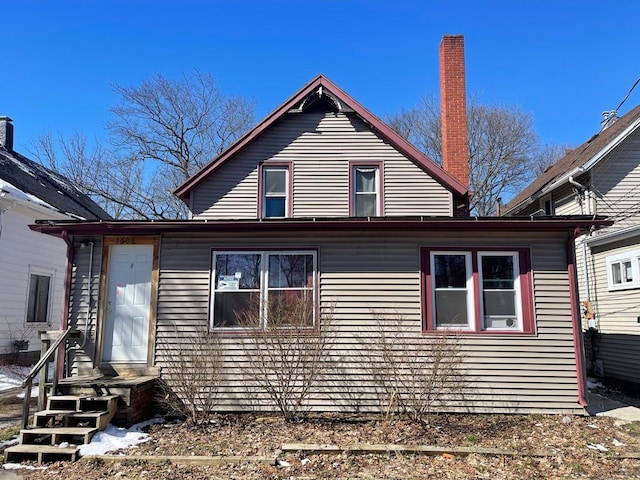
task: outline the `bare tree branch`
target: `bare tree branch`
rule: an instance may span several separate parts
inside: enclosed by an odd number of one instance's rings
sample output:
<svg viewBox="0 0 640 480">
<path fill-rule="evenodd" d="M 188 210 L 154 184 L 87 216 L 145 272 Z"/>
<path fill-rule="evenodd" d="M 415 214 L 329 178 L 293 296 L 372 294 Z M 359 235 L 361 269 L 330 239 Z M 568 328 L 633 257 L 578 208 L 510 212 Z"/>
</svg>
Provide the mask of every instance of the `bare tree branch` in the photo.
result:
<svg viewBox="0 0 640 480">
<path fill-rule="evenodd" d="M 469 188 L 472 194 L 470 205 L 473 214 L 482 216 L 495 215 L 498 198 L 506 200 L 517 193 L 539 173 L 542 164 L 549 165 L 559 158 L 560 147 L 550 146 L 541 147 L 533 126 L 533 116 L 516 108 L 489 106 L 479 104 L 474 99 L 470 99 L 467 108 L 468 137 L 469 145 Z M 389 125 L 438 164 L 442 164 L 440 112 L 437 100 L 433 98 L 423 98 L 418 106 L 412 109 L 402 111 L 388 119 Z"/>
<path fill-rule="evenodd" d="M 220 92 L 212 75 L 195 71 L 177 80 L 170 80 L 158 73 L 134 87 L 113 86 L 120 99 L 111 109 L 112 117 L 107 124 L 107 138 L 91 148 L 84 135 L 76 134 L 66 139 L 59 135 L 55 142 L 51 134 L 45 133 L 36 141 L 32 154 L 44 164 L 68 177 L 116 219 L 162 219 L 185 218 L 187 214 L 186 206 L 171 194 L 174 189 L 220 153 L 248 129 L 253 120 L 253 103 L 240 97 L 226 96 Z"/>
</svg>

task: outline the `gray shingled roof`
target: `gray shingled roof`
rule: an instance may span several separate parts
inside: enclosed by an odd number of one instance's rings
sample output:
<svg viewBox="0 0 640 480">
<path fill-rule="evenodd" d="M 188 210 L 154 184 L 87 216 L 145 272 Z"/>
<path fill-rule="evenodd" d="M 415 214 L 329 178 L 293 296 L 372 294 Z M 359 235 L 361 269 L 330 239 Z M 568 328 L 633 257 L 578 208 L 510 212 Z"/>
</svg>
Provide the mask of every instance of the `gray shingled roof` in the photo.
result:
<svg viewBox="0 0 640 480">
<path fill-rule="evenodd" d="M 34 196 L 63 213 L 79 217 L 88 220 L 106 220 L 111 219 L 110 215 L 76 187 L 67 179 L 40 164 L 25 157 L 16 152 L 7 150 L 0 145 L 0 179 L 4 180 L 23 192 Z"/>
<path fill-rule="evenodd" d="M 584 165 L 592 158 L 601 151 L 637 119 L 640 115 L 640 105 L 638 105 L 607 128 L 596 134 L 580 146 L 570 151 L 542 174 L 506 205 L 505 210 L 507 212 L 517 206 L 528 198 L 541 191 L 545 186 L 550 184 L 575 169 Z"/>
</svg>

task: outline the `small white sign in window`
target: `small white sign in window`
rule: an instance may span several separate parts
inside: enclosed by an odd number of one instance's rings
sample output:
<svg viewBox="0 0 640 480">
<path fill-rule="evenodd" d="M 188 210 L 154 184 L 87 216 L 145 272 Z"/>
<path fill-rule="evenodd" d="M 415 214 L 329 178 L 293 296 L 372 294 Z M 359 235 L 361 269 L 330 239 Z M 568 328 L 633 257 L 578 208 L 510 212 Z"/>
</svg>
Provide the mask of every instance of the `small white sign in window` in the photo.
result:
<svg viewBox="0 0 640 480">
<path fill-rule="evenodd" d="M 217 289 L 220 290 L 239 290 L 239 278 L 235 275 L 220 275 L 218 280 L 218 284 Z"/>
</svg>

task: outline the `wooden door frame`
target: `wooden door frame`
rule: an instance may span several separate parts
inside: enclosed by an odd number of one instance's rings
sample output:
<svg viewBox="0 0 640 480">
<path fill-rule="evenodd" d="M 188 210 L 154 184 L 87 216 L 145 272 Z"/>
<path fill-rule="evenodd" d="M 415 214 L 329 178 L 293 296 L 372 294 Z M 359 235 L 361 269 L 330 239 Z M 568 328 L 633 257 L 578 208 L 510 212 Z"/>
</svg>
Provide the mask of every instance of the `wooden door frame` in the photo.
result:
<svg viewBox="0 0 640 480">
<path fill-rule="evenodd" d="M 149 325 L 146 366 L 152 366 L 155 353 L 155 335 L 157 304 L 159 269 L 158 271 L 160 236 L 134 236 L 105 236 L 103 240 L 100 282 L 100 290 L 101 294 L 99 300 L 97 322 L 97 339 L 96 360 L 98 365 L 125 364 L 127 363 L 103 361 L 105 334 L 107 304 L 110 251 L 110 247 L 115 246 L 140 245 L 153 245 L 153 253 L 151 277 L 151 285 L 149 313 Z"/>
</svg>

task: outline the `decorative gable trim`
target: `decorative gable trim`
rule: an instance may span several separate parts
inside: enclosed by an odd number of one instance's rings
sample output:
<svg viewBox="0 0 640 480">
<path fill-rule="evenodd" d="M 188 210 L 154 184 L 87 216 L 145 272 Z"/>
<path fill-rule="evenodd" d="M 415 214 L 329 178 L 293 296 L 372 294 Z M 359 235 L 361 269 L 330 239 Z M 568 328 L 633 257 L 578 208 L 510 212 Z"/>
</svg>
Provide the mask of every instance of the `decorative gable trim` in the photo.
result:
<svg viewBox="0 0 640 480">
<path fill-rule="evenodd" d="M 466 197 L 468 193 L 467 188 L 442 168 L 423 154 L 412 145 L 338 87 L 322 75 L 319 75 L 266 117 L 231 146 L 175 190 L 174 194 L 184 201 L 188 202 L 191 192 L 219 169 L 223 165 L 230 160 L 291 110 L 299 111 L 306 106 L 304 102 L 308 97 L 318 95 L 325 95 L 336 107 L 340 111 L 353 111 L 369 124 L 374 131 L 395 148 L 446 188 L 461 197 Z"/>
</svg>

